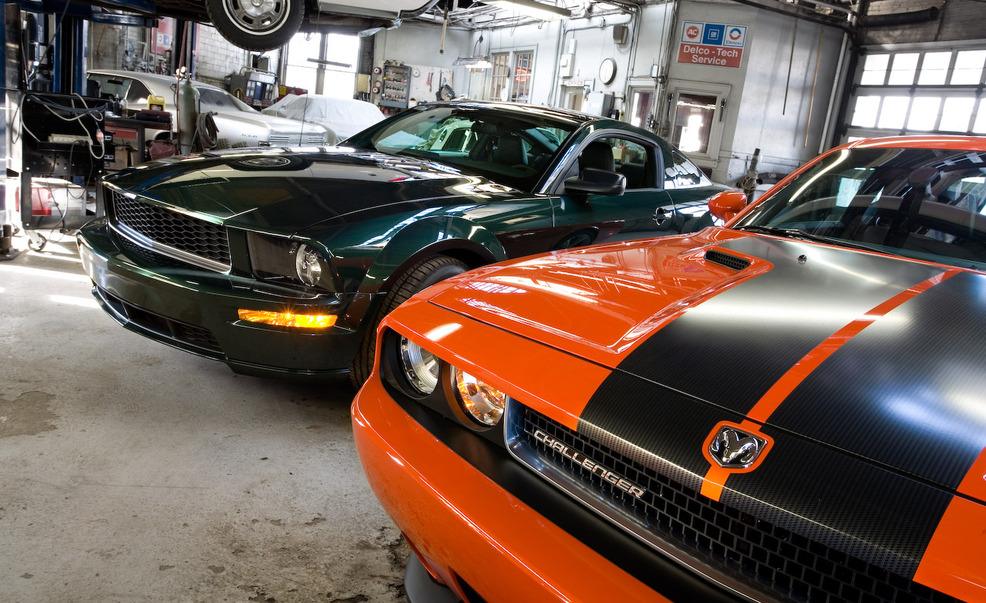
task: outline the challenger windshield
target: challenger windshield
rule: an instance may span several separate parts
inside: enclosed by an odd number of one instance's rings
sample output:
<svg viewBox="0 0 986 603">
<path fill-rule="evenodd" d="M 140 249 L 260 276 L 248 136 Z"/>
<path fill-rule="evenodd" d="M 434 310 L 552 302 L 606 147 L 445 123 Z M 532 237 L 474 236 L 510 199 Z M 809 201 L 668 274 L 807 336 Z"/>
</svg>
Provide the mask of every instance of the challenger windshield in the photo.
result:
<svg viewBox="0 0 986 603">
<path fill-rule="evenodd" d="M 948 150 L 886 148 L 857 148 L 838 152 L 823 160 L 763 202 L 737 224 L 736 228 L 865 248 L 939 262 L 982 269 L 986 268 L 986 153 Z"/>
<path fill-rule="evenodd" d="M 501 184 L 525 191 L 533 190 L 567 138 L 577 128 L 578 122 L 548 119 L 537 113 L 525 114 L 518 111 L 506 111 L 493 108 L 453 107 L 443 106 L 407 113 L 348 139 L 347 145 L 397 155 L 401 155 L 437 161 L 457 168 L 463 173 L 482 176 Z"/>
</svg>

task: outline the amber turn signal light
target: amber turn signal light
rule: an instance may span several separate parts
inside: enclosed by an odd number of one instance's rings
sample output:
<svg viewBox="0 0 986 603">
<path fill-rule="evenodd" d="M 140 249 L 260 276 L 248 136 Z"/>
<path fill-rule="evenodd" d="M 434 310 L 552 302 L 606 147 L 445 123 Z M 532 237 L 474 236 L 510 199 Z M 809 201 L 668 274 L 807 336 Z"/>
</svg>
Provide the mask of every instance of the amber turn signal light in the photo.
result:
<svg viewBox="0 0 986 603">
<path fill-rule="evenodd" d="M 248 322 L 283 327 L 305 329 L 328 329 L 335 325 L 338 317 L 332 314 L 308 314 L 288 312 L 280 312 L 260 310 L 238 309 L 238 318 Z"/>
</svg>

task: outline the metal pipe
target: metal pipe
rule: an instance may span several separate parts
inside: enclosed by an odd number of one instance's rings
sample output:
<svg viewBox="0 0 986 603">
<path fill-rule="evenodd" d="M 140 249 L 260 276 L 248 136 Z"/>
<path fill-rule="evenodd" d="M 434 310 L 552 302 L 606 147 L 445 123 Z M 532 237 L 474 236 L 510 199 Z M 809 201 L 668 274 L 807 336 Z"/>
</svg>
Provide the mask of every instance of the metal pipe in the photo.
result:
<svg viewBox="0 0 986 603">
<path fill-rule="evenodd" d="M 798 25 L 798 21 L 796 19 L 792 33 L 791 48 L 790 47 L 789 61 L 782 108 L 782 115 L 786 115 L 786 109 L 790 88 L 790 83 L 792 71 Z"/>
<path fill-rule="evenodd" d="M 439 0 L 429 0 L 428 2 L 419 8 L 411 11 L 404 11 L 398 12 L 396 20 L 415 18 L 420 16 L 429 11 L 437 4 Z"/>
<path fill-rule="evenodd" d="M 450 6 L 446 5 L 444 13 L 444 17 L 442 22 L 442 26 L 440 40 L 439 54 L 444 54 L 447 31 L 448 27 L 449 15 L 449 7 Z"/>
<path fill-rule="evenodd" d="M 855 28 L 847 22 L 838 21 L 799 13 L 799 12 L 784 9 L 779 6 L 766 5 L 754 0 L 731 0 L 734 2 L 745 5 L 794 18 L 842 29 L 851 35 L 855 36 L 856 32 Z"/>
<path fill-rule="evenodd" d="M 914 24 L 923 23 L 938 20 L 941 11 L 937 6 L 925 9 L 916 11 L 902 13 L 886 14 L 864 17 L 861 21 L 861 26 L 866 27 L 885 27 Z"/>
<path fill-rule="evenodd" d="M 856 16 L 856 13 L 852 10 L 844 6 L 831 3 L 819 0 L 800 0 L 805 1 L 815 6 L 818 6 L 826 8 L 846 14 L 848 16 Z M 800 3 L 795 2 L 796 5 Z"/>
<path fill-rule="evenodd" d="M 845 90 L 848 73 L 847 65 L 852 61 L 847 62 L 847 58 L 850 54 L 849 49 L 850 37 L 844 33 L 830 97 L 829 103 L 818 151 L 820 153 L 828 149 L 832 143 L 833 125 L 843 111 L 837 100 Z"/>
<path fill-rule="evenodd" d="M 815 101 L 815 96 L 820 67 L 823 36 L 823 30 L 820 26 L 815 56 L 815 66 L 811 88 L 808 111 L 805 126 L 805 131 L 803 147 L 807 148 L 809 140 L 811 122 L 812 120 Z"/>
</svg>

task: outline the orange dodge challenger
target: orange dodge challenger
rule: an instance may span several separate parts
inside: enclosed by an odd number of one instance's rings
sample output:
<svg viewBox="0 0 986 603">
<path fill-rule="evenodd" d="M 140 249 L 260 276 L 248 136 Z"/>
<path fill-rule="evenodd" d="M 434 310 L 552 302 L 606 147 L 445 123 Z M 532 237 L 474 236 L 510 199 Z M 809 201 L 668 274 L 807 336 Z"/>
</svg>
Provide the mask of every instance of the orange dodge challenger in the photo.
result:
<svg viewBox="0 0 986 603">
<path fill-rule="evenodd" d="M 834 149 L 785 179 L 749 208 L 737 193 L 721 193 L 709 206 L 728 226 L 660 240 L 613 243 L 490 266 L 435 285 L 397 309 L 380 327 L 376 369 L 352 405 L 356 443 L 372 488 L 414 549 L 405 580 L 410 601 L 651 600 L 941 601 L 986 599 L 986 208 L 986 140 L 954 136 L 868 140 Z"/>
</svg>

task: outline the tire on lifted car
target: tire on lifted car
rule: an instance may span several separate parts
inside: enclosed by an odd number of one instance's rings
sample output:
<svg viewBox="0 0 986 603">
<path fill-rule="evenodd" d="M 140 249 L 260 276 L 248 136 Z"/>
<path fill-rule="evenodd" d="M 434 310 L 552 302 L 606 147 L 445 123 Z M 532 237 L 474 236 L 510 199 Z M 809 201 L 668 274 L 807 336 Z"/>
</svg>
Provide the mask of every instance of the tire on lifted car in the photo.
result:
<svg viewBox="0 0 986 603">
<path fill-rule="evenodd" d="M 213 25 L 224 38 L 238 47 L 253 51 L 267 51 L 282 47 L 289 42 L 293 35 L 299 31 L 305 15 L 305 0 L 262 0 L 257 7 L 251 0 L 205 0 L 206 9 Z"/>
<path fill-rule="evenodd" d="M 377 328 L 383 317 L 414 295 L 432 285 L 451 277 L 465 272 L 470 269 L 468 265 L 457 259 L 448 256 L 436 255 L 417 262 L 404 272 L 395 278 L 391 289 L 384 298 L 383 302 L 365 331 L 352 365 L 351 380 L 354 386 L 358 388 L 367 380 L 373 367 Z"/>
</svg>

